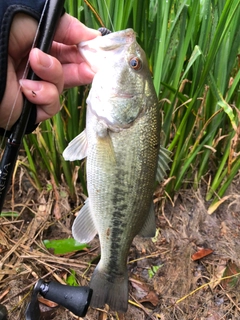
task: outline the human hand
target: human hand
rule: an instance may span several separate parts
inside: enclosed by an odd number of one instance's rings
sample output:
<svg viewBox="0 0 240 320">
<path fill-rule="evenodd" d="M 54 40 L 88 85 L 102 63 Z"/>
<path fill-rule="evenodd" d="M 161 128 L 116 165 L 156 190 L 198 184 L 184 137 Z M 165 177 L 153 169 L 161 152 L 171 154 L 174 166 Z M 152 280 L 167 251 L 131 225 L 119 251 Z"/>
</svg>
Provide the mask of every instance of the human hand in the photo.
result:
<svg viewBox="0 0 240 320">
<path fill-rule="evenodd" d="M 21 94 L 17 97 L 16 105 L 14 105 L 15 98 L 19 89 L 19 81 L 20 79 L 21 89 L 27 99 L 37 105 L 37 113 L 36 124 L 51 117 L 59 111 L 60 107 L 59 96 L 63 89 L 90 83 L 94 75 L 90 68 L 83 60 L 76 46 L 79 42 L 92 39 L 101 33 L 87 27 L 71 16 L 65 13 L 61 18 L 56 33 L 50 54 L 48 55 L 35 48 L 29 53 L 37 28 L 37 24 L 36 20 L 24 14 L 19 13 L 15 17 L 12 24 L 9 38 L 8 59 L 8 67 L 6 87 L 4 95 L 0 105 L 0 127 L 9 130 L 19 117 L 21 113 L 23 102 L 23 98 Z M 40 81 L 33 81 L 25 79 L 21 79 L 28 57 L 28 53 L 31 67 L 36 74 L 43 80 Z M 11 115 L 11 111 L 13 104 L 15 109 Z M 10 114 L 12 118 L 9 120 Z"/>
</svg>

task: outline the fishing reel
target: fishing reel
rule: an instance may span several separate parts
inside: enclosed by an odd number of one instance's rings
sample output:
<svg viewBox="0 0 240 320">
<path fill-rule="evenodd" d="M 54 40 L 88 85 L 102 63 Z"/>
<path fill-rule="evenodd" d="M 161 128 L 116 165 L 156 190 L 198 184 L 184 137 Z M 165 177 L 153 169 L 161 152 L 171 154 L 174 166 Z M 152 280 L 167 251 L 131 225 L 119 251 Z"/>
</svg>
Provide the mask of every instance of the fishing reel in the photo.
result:
<svg viewBox="0 0 240 320">
<path fill-rule="evenodd" d="M 64 307 L 70 311 L 77 316 L 82 317 L 86 315 L 91 299 L 93 290 L 88 287 L 84 286 L 81 287 L 79 286 L 72 287 L 74 286 L 63 285 L 59 283 L 51 281 L 52 282 L 44 282 L 43 280 L 39 280 L 34 287 L 31 299 L 26 311 L 26 320 L 41 320 L 41 314 L 38 301 L 38 294 L 40 294 L 45 298 L 58 304 Z M 6 307 L 0 303 L 0 320 L 8 320 L 8 315 Z"/>
<path fill-rule="evenodd" d="M 26 311 L 26 320 L 41 320 L 41 314 L 38 301 L 38 294 L 40 294 L 45 298 L 63 306 L 77 316 L 83 317 L 86 315 L 91 299 L 92 295 L 92 291 L 89 287 L 83 286 L 81 287 L 77 286 L 73 286 L 63 285 L 59 283 L 51 281 L 52 282 L 44 282 L 43 280 L 39 280 L 34 287 L 31 299 Z M 5 318 L 2 319 L 5 320 Z"/>
<path fill-rule="evenodd" d="M 0 320 L 7 320 L 7 310 L 5 306 L 1 304 L 0 305 Z"/>
</svg>

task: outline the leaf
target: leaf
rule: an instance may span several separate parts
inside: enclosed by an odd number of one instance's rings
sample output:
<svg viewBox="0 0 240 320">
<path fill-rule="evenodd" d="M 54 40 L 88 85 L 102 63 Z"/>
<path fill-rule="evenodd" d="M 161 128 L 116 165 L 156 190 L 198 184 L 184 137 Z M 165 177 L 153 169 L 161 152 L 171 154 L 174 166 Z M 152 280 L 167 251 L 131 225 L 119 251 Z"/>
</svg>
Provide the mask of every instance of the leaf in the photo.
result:
<svg viewBox="0 0 240 320">
<path fill-rule="evenodd" d="M 18 217 L 19 215 L 19 213 L 14 211 L 4 212 L 4 210 L 1 214 L 0 212 L 0 217 Z"/>
<path fill-rule="evenodd" d="M 148 285 L 147 284 L 135 279 L 130 279 L 131 281 L 132 286 L 134 289 L 134 295 L 136 299 L 140 300 L 144 298 L 149 292 L 150 290 Z"/>
<path fill-rule="evenodd" d="M 213 274 L 209 285 L 212 290 L 222 281 L 222 278 L 226 269 L 226 263 L 223 259 L 221 262 L 220 260 Z"/>
<path fill-rule="evenodd" d="M 73 286 L 78 286 L 78 284 L 76 280 L 76 273 L 75 271 L 71 269 L 71 272 L 69 276 L 67 277 L 66 282 L 68 285 Z"/>
<path fill-rule="evenodd" d="M 159 302 L 159 299 L 157 295 L 154 291 L 150 291 L 144 298 L 139 301 L 141 303 L 146 302 L 150 302 L 153 306 L 157 306 Z"/>
<path fill-rule="evenodd" d="M 223 279 L 222 282 L 223 287 L 228 290 L 233 288 L 236 286 L 239 279 L 239 274 L 240 270 L 234 262 L 229 262 L 224 272 L 224 273 L 223 277 L 227 277 L 232 276 L 236 274 L 236 277 L 229 278 L 227 279 Z"/>
<path fill-rule="evenodd" d="M 218 105 L 222 108 L 223 108 L 224 111 L 228 116 L 231 122 L 232 126 L 235 131 L 237 131 L 237 125 L 235 121 L 235 117 L 233 111 L 233 110 L 229 104 L 222 98 L 222 100 L 220 101 L 218 101 Z"/>
<path fill-rule="evenodd" d="M 155 235 L 152 239 L 153 244 L 154 243 L 157 242 L 160 231 L 159 227 L 158 229 L 157 227 Z"/>
<path fill-rule="evenodd" d="M 79 243 L 79 242 L 72 238 L 67 238 L 69 239 L 50 240 L 44 240 L 43 242 L 46 248 L 48 249 L 52 249 L 54 252 L 54 254 L 58 254 L 60 255 L 73 252 L 76 251 L 82 250 L 89 247 L 88 245 Z"/>
<path fill-rule="evenodd" d="M 188 62 L 188 64 L 181 78 L 180 83 L 181 83 L 189 70 L 193 64 L 202 53 L 198 45 L 197 44 L 194 48 L 194 49 Z"/>
<path fill-rule="evenodd" d="M 229 196 L 226 196 L 221 199 L 215 203 L 211 204 L 210 207 L 209 207 L 207 212 L 209 213 L 207 214 L 212 214 L 223 202 L 230 198 L 231 198 L 230 194 Z"/>
<path fill-rule="evenodd" d="M 201 259 L 206 256 L 211 254 L 212 252 L 213 254 L 213 250 L 211 249 L 205 248 L 207 249 L 203 248 L 202 248 L 191 256 L 192 260 L 195 261 Z"/>
<path fill-rule="evenodd" d="M 159 265 L 161 266 L 153 266 L 148 270 L 148 274 L 150 279 L 153 278 L 153 277 L 156 273 L 163 265 Z"/>
</svg>

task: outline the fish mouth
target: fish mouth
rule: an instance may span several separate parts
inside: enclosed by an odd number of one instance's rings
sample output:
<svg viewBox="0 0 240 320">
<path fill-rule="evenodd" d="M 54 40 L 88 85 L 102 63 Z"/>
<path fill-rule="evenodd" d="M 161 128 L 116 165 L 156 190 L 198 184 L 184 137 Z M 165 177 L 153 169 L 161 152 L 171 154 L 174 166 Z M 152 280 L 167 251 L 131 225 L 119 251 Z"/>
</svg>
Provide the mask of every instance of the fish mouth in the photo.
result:
<svg viewBox="0 0 240 320">
<path fill-rule="evenodd" d="M 78 44 L 78 49 L 81 55 L 84 60 L 89 66 L 94 73 L 97 73 L 104 65 L 108 64 L 108 61 L 112 59 L 113 56 L 121 56 L 127 48 L 131 46 L 136 40 L 136 35 L 132 28 L 120 31 L 111 33 L 107 35 L 103 36 L 97 36 L 96 38 L 86 41 L 82 42 Z"/>
<path fill-rule="evenodd" d="M 89 51 L 99 50 L 110 51 L 116 49 L 121 46 L 125 44 L 130 44 L 136 40 L 136 34 L 133 29 L 129 28 L 129 29 L 113 32 L 104 36 L 99 36 L 91 40 L 80 42 L 78 45 L 79 50 L 91 50 Z"/>
</svg>

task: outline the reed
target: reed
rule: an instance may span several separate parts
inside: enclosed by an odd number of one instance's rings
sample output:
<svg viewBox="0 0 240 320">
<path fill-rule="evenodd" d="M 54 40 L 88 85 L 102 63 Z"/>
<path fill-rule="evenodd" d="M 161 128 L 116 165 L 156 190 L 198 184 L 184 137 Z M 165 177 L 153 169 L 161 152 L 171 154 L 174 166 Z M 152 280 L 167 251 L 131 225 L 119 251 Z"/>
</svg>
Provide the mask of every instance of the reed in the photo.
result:
<svg viewBox="0 0 240 320">
<path fill-rule="evenodd" d="M 197 188 L 208 180 L 206 199 L 211 201 L 209 212 L 214 211 L 223 197 L 228 187 L 240 169 L 239 123 L 240 115 L 240 71 L 239 67 L 240 41 L 240 0 L 167 0 L 163 1 L 155 0 L 136 1 L 130 0 L 91 0 L 91 2 L 80 0 L 66 0 L 66 11 L 90 27 L 99 28 L 101 24 L 114 31 L 130 27 L 134 29 L 138 36 L 138 41 L 146 52 L 153 75 L 154 85 L 159 98 L 161 110 L 163 111 L 162 127 L 163 135 L 162 144 L 172 151 L 171 169 L 169 173 L 170 181 L 166 187 L 166 192 L 172 194 L 182 188 L 187 188 L 191 185 Z M 57 184 L 61 183 L 62 176 L 68 186 L 70 196 L 74 197 L 73 174 L 75 165 L 64 161 L 61 154 L 68 142 L 84 129 L 85 123 L 87 87 L 72 88 L 62 95 L 62 111 L 53 118 L 41 124 L 38 130 L 27 138 L 25 146 L 31 172 L 39 188 L 41 179 L 37 176 L 36 165 L 53 177 Z M 86 194 L 86 184 L 83 165 L 79 163 L 79 179 Z M 30 151 L 29 145 L 33 146 Z"/>
</svg>

